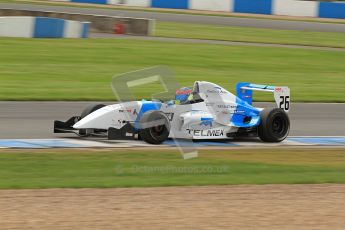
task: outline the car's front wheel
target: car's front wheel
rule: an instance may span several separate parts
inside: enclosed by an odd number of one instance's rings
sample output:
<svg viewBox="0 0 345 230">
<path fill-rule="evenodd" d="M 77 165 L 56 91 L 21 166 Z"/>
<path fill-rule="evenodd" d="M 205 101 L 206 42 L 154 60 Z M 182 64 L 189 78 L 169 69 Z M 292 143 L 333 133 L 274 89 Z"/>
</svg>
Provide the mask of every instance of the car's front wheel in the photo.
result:
<svg viewBox="0 0 345 230">
<path fill-rule="evenodd" d="M 169 120 L 165 114 L 159 111 L 149 111 L 144 114 L 140 120 L 140 129 L 139 134 L 142 140 L 143 140 L 148 143 L 153 144 L 160 144 L 166 140 L 167 140 L 169 135 L 170 129 L 170 124 Z"/>
<path fill-rule="evenodd" d="M 269 108 L 262 110 L 260 114 L 261 120 L 261 122 L 258 128 L 258 133 L 259 137 L 262 141 L 269 142 L 280 142 L 282 141 L 288 136 L 290 128 L 290 122 L 289 118 L 287 114 L 284 110 L 277 108 Z"/>
</svg>

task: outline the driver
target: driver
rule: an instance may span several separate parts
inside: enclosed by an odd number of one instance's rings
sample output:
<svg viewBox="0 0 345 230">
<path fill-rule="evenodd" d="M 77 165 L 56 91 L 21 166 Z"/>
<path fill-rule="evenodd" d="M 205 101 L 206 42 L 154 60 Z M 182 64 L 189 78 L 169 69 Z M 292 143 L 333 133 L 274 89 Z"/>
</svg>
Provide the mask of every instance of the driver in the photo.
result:
<svg viewBox="0 0 345 230">
<path fill-rule="evenodd" d="M 183 87 L 179 89 L 178 89 L 175 94 L 175 104 L 183 104 L 193 99 L 193 93 L 192 95 L 193 90 L 187 87 Z"/>
</svg>

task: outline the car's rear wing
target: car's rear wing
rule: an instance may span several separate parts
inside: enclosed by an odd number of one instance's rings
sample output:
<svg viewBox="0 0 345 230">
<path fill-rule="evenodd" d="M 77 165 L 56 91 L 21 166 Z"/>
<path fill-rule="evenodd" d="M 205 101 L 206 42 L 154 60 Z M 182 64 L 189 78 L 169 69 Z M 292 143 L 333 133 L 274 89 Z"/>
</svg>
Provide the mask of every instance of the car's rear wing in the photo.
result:
<svg viewBox="0 0 345 230">
<path fill-rule="evenodd" d="M 287 113 L 290 109 L 290 90 L 288 87 L 284 86 L 274 86 L 264 85 L 254 84 L 243 82 L 239 82 L 236 87 L 237 95 L 241 100 L 245 101 L 251 105 L 252 105 L 253 95 L 253 91 L 271 92 L 274 93 L 274 98 L 278 108 L 280 108 L 286 111 Z"/>
</svg>

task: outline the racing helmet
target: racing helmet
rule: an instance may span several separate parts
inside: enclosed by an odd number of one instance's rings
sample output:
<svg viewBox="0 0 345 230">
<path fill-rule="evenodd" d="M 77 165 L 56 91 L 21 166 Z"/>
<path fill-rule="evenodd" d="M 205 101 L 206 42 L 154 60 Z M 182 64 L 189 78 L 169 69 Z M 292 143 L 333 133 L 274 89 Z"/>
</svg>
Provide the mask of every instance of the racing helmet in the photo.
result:
<svg viewBox="0 0 345 230">
<path fill-rule="evenodd" d="M 178 89 L 175 94 L 175 100 L 181 103 L 186 102 L 188 99 L 193 90 L 187 87 L 183 87 L 179 89 Z"/>
</svg>

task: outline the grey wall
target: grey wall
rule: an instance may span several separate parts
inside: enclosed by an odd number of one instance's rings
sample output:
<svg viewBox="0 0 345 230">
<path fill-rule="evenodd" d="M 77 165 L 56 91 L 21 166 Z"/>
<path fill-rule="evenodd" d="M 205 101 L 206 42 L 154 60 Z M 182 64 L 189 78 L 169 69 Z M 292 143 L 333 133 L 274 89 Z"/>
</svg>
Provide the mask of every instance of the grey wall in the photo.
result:
<svg viewBox="0 0 345 230">
<path fill-rule="evenodd" d="M 150 19 L 135 18 L 110 16 L 94 15 L 85 14 L 69 13 L 49 11 L 18 10 L 16 9 L 0 9 L 0 16 L 30 16 L 47 17 L 60 18 L 70 20 L 91 22 L 90 32 L 107 33 L 114 33 L 114 25 L 120 22 L 125 25 L 125 34 L 146 36 L 153 35 L 154 24 L 154 20 Z"/>
</svg>

